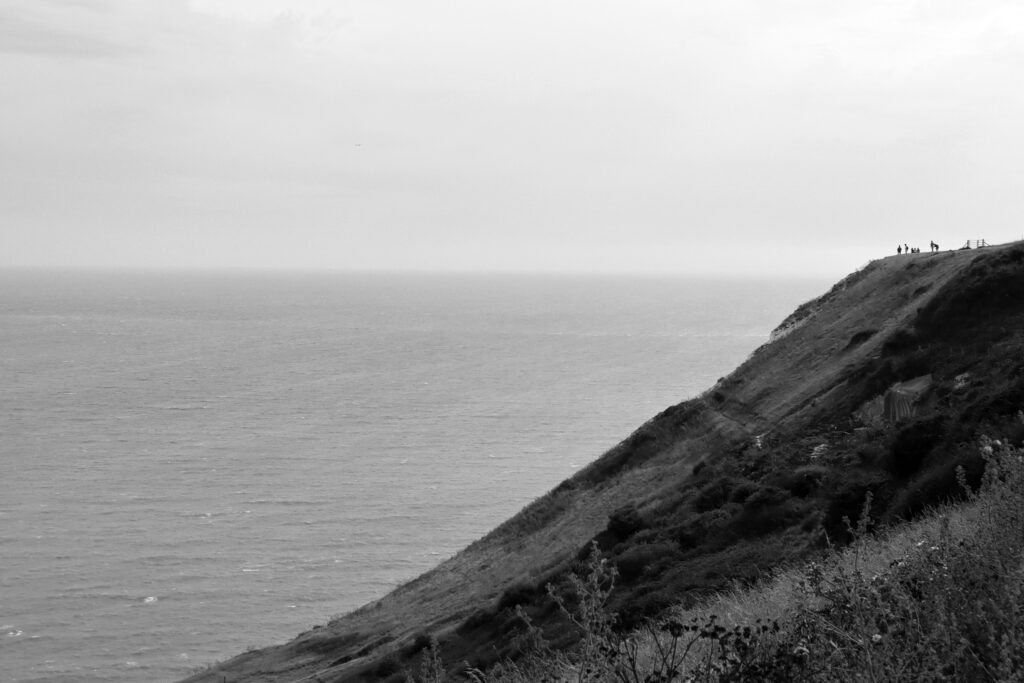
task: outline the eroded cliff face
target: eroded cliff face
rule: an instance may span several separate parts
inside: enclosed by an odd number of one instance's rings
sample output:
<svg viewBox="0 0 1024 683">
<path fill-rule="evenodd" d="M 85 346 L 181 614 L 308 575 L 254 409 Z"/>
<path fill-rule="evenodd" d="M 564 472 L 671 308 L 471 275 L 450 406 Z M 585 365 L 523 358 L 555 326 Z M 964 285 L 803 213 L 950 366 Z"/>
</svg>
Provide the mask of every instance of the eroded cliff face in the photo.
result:
<svg viewBox="0 0 1024 683">
<path fill-rule="evenodd" d="M 425 637 L 437 637 L 443 658 L 457 670 L 464 661 L 482 667 L 514 654 L 511 643 L 519 622 L 512 610 L 518 605 L 558 644 L 570 646 L 575 634 L 560 618 L 545 590 L 550 583 L 557 591 L 574 563 L 594 544 L 618 567 L 619 581 L 612 602 L 625 629 L 677 602 L 693 601 L 734 581 L 755 580 L 774 565 L 808 556 L 827 541 L 840 543 L 845 535 L 844 515 L 855 519 L 869 490 L 873 495 L 872 518 L 896 520 L 957 491 L 956 467 L 976 477 L 981 466 L 971 445 L 979 429 L 1010 430 L 1024 399 L 1024 245 L 1017 243 L 978 250 L 896 256 L 873 262 L 798 310 L 742 365 L 700 397 L 666 409 L 596 461 L 453 558 L 374 603 L 279 646 L 243 654 L 188 681 L 319 681 L 404 680 L 403 669 L 415 670 Z M 887 413 L 884 397 L 913 385 L 916 392 L 903 391 Z"/>
</svg>

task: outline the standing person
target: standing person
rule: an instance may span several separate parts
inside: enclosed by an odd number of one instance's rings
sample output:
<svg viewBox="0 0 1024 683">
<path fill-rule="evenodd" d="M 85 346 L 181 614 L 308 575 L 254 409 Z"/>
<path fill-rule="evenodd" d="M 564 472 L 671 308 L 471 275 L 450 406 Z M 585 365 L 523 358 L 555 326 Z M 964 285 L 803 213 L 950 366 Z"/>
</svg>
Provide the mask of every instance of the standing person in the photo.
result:
<svg viewBox="0 0 1024 683">
<path fill-rule="evenodd" d="M 908 245 L 904 244 L 904 252 L 908 254 L 910 253 L 910 249 Z"/>
<path fill-rule="evenodd" d="M 902 246 L 900 245 L 898 245 L 897 250 L 897 254 L 900 255 L 902 254 Z"/>
</svg>

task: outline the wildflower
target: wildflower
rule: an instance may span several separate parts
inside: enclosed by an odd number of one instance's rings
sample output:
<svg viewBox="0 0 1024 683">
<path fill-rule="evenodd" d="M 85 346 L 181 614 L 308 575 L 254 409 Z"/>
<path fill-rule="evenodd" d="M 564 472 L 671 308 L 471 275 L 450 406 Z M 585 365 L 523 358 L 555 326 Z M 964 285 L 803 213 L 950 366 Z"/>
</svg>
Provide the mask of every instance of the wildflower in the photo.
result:
<svg viewBox="0 0 1024 683">
<path fill-rule="evenodd" d="M 793 655 L 800 657 L 804 657 L 809 655 L 809 651 L 808 648 L 802 645 L 799 645 L 793 649 Z"/>
<path fill-rule="evenodd" d="M 680 638 L 686 629 L 679 621 L 672 620 L 662 626 L 662 630 L 669 633 L 674 638 Z"/>
<path fill-rule="evenodd" d="M 882 640 L 882 635 L 876 633 L 876 634 L 872 635 L 871 639 L 874 644 L 879 644 Z"/>
</svg>

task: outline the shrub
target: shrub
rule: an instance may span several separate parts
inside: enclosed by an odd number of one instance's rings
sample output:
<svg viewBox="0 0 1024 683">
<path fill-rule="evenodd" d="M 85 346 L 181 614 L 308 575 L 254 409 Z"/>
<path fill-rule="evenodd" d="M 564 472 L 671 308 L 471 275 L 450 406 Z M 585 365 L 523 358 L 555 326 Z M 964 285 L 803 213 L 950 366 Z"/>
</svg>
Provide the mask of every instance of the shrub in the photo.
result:
<svg viewBox="0 0 1024 683">
<path fill-rule="evenodd" d="M 497 614 L 490 610 L 481 609 L 476 611 L 472 614 L 461 624 L 457 627 L 456 632 L 460 634 L 466 634 L 486 626 L 493 624 L 496 620 Z"/>
<path fill-rule="evenodd" d="M 748 481 L 738 484 L 732 491 L 729 498 L 729 502 L 742 504 L 754 493 L 760 488 L 758 484 Z"/>
<path fill-rule="evenodd" d="M 609 516 L 609 520 L 607 526 L 607 530 L 623 541 L 644 527 L 644 523 L 634 504 L 629 504 L 615 511 Z"/>
<path fill-rule="evenodd" d="M 916 322 L 924 332 L 942 338 L 972 344 L 982 343 L 1000 334 L 999 327 L 985 324 L 994 319 L 1006 320 L 1010 316 L 1024 312 L 1024 302 L 1017 293 L 1024 291 L 1024 269 L 1020 268 L 1018 263 L 1004 256 L 998 260 L 973 263 L 964 274 L 954 282 L 949 284 L 923 308 Z"/>
<path fill-rule="evenodd" d="M 626 630 L 632 630 L 641 628 L 649 621 L 657 618 L 665 612 L 665 610 L 679 601 L 679 594 L 670 590 L 660 590 L 656 589 L 634 595 L 618 612 L 617 627 Z"/>
<path fill-rule="evenodd" d="M 910 519 L 929 507 L 964 497 L 964 490 L 960 482 L 961 477 L 972 486 L 978 486 L 985 463 L 975 450 L 971 449 L 958 453 L 950 453 L 937 465 L 922 472 L 893 498 L 886 513 L 886 521 L 898 519 Z"/>
<path fill-rule="evenodd" d="M 681 556 L 677 544 L 665 543 L 653 543 L 633 546 L 614 559 L 618 576 L 625 582 L 631 582 L 640 577 L 648 567 L 653 567 L 671 562 Z"/>
<path fill-rule="evenodd" d="M 812 465 L 798 468 L 791 473 L 774 478 L 773 483 L 797 497 L 804 498 L 812 494 L 820 487 L 822 482 L 830 473 L 828 468 Z"/>
<path fill-rule="evenodd" d="M 805 514 L 805 509 L 794 502 L 787 491 L 771 486 L 763 486 L 746 500 L 742 513 L 736 519 L 733 526 L 740 537 L 747 538 L 763 535 L 790 525 Z"/>
<path fill-rule="evenodd" d="M 429 634 L 420 631 L 414 638 L 410 646 L 410 654 L 415 655 L 431 646 L 432 638 Z"/>
<path fill-rule="evenodd" d="M 729 477 L 720 477 L 715 480 L 701 489 L 694 501 L 694 508 L 699 512 L 706 512 L 720 507 L 729 500 L 730 495 L 736 482 Z"/>
<path fill-rule="evenodd" d="M 376 664 L 373 670 L 373 674 L 380 679 L 385 679 L 398 672 L 400 667 L 397 660 L 393 655 L 389 655 Z"/>
<path fill-rule="evenodd" d="M 790 499 L 789 493 L 783 489 L 770 485 L 764 485 L 759 487 L 756 491 L 745 500 L 744 507 L 744 511 L 755 511 L 763 509 L 783 503 Z"/>
<path fill-rule="evenodd" d="M 682 524 L 676 531 L 676 539 L 680 549 L 685 550 L 707 545 L 718 546 L 729 541 L 724 532 L 733 519 L 732 511 L 717 509 L 705 513 L 694 516 Z M 717 536 L 709 545 L 712 536 Z M 705 546 L 703 550 L 713 549 Z"/>
<path fill-rule="evenodd" d="M 826 508 L 822 523 L 822 527 L 830 539 L 834 542 L 846 541 L 849 537 L 846 519 L 855 524 L 859 521 L 864 502 L 870 492 L 870 487 L 862 483 L 855 483 L 842 490 L 835 493 Z"/>
<path fill-rule="evenodd" d="M 944 424 L 941 418 L 936 417 L 928 420 L 917 421 L 905 427 L 898 432 L 892 442 L 883 466 L 896 477 L 905 478 L 917 472 L 935 444 L 939 442 L 944 431 Z"/>
<path fill-rule="evenodd" d="M 499 611 L 509 609 L 513 609 L 519 605 L 530 602 L 541 593 L 536 587 L 528 583 L 522 582 L 514 585 L 507 589 L 499 599 L 497 607 Z"/>
<path fill-rule="evenodd" d="M 889 356 L 898 354 L 909 349 L 917 348 L 919 341 L 919 337 L 912 329 L 902 328 L 895 332 L 887 339 L 883 345 L 882 350 L 883 355 Z"/>
<path fill-rule="evenodd" d="M 438 644 L 435 638 L 428 637 L 425 645 L 421 649 L 424 654 L 420 663 L 420 675 L 418 679 L 419 683 L 444 683 L 447 679 L 447 673 L 443 664 Z M 407 672 L 403 679 L 405 683 L 417 683 L 417 680 L 412 674 Z"/>
<path fill-rule="evenodd" d="M 1021 415 L 1020 419 L 1006 430 L 1005 437 L 1007 442 L 1011 445 L 1018 448 L 1024 447 L 1024 415 Z"/>
</svg>

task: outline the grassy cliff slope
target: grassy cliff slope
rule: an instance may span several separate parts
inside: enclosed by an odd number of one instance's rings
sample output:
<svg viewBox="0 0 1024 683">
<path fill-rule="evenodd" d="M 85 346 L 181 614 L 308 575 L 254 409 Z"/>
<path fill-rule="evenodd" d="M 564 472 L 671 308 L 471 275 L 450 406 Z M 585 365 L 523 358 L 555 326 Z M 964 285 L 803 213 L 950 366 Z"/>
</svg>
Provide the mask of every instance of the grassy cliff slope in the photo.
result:
<svg viewBox="0 0 1024 683">
<path fill-rule="evenodd" d="M 757 580 L 774 567 L 804 558 L 826 544 L 846 541 L 843 516 L 856 517 L 869 490 L 874 520 L 898 521 L 957 492 L 956 466 L 977 480 L 983 465 L 973 444 L 980 430 L 994 430 L 1021 439 L 1014 417 L 1024 402 L 1024 243 L 984 249 L 888 257 L 871 263 L 794 312 L 746 362 L 700 397 L 666 409 L 597 460 L 448 561 L 375 602 L 278 646 L 246 653 L 192 677 L 189 681 L 404 681 L 403 669 L 415 670 L 429 636 L 437 639 L 443 661 L 484 667 L 514 654 L 517 606 L 558 646 L 571 646 L 575 637 L 546 591 L 549 583 L 557 592 L 594 543 L 615 565 L 620 576 L 610 603 L 627 629 L 675 604 L 692 604 L 727 586 Z"/>
</svg>

